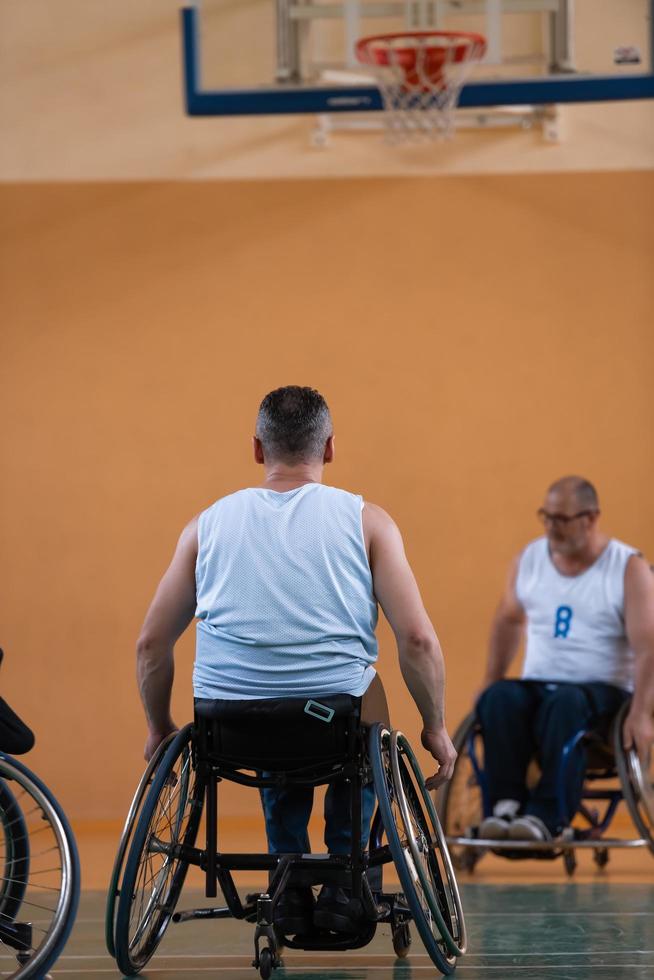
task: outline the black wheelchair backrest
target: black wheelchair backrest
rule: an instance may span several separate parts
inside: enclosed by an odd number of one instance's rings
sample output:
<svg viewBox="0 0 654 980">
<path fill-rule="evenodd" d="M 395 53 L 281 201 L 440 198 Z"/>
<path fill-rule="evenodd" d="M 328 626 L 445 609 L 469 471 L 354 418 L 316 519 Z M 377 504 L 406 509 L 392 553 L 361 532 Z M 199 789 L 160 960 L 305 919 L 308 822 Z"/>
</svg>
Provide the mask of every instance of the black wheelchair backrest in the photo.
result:
<svg viewBox="0 0 654 980">
<path fill-rule="evenodd" d="M 217 764 L 243 769 L 265 770 L 271 772 L 293 771 L 339 764 L 351 758 L 356 750 L 360 724 L 360 698 L 340 694 L 326 697 L 252 700 L 221 700 L 195 699 L 196 744 L 199 758 Z"/>
</svg>

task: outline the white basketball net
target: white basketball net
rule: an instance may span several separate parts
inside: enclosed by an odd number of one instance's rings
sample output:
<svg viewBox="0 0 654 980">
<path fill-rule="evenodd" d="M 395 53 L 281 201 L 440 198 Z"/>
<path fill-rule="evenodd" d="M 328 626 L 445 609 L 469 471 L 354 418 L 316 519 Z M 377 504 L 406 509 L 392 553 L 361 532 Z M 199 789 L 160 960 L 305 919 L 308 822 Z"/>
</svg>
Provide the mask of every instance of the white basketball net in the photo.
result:
<svg viewBox="0 0 654 980">
<path fill-rule="evenodd" d="M 472 68 L 484 55 L 486 46 L 483 38 L 477 35 L 415 32 L 361 39 L 356 48 L 358 59 L 372 69 L 382 96 L 389 138 L 393 143 L 423 138 L 445 138 L 451 136 L 454 128 L 454 115 L 461 89 Z"/>
</svg>

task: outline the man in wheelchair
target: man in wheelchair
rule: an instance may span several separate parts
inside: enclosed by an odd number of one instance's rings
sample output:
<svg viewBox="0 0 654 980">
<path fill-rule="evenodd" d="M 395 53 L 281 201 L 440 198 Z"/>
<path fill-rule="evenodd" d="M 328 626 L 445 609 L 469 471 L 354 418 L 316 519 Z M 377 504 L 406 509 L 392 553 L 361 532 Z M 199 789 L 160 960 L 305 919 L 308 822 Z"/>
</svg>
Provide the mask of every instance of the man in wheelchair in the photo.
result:
<svg viewBox="0 0 654 980">
<path fill-rule="evenodd" d="M 377 603 L 381 606 L 395 634 L 402 675 L 422 718 L 422 744 L 438 763 L 438 773 L 426 782 L 430 789 L 450 778 L 456 754 L 445 727 L 443 709 L 444 671 L 440 647 L 403 549 L 400 532 L 388 514 L 353 493 L 322 484 L 323 466 L 334 459 L 332 421 L 324 398 L 314 389 L 291 386 L 271 391 L 260 405 L 253 442 L 255 461 L 264 467 L 263 484 L 226 495 L 192 520 L 182 532 L 172 562 L 162 578 L 144 622 L 137 648 L 137 675 L 148 727 L 145 757 L 149 760 L 159 744 L 176 728 L 170 712 L 174 644 L 193 618 L 197 617 L 194 687 L 196 710 L 211 715 L 212 705 L 305 698 L 317 702 L 338 694 L 361 699 L 361 721 L 385 721 L 387 709 L 382 685 L 375 671 Z M 314 923 L 338 931 L 356 931 L 357 906 L 346 889 L 325 883 L 316 903 L 310 887 L 286 888 L 275 908 L 275 924 L 285 933 L 303 932 Z M 261 791 L 270 854 L 309 853 L 307 829 L 313 798 L 313 787 L 268 785 Z M 344 782 L 330 782 L 325 799 L 325 842 L 330 854 L 350 854 L 352 835 L 349 791 Z M 371 785 L 362 791 L 362 847 L 366 844 L 374 799 Z"/>
<path fill-rule="evenodd" d="M 492 813 L 483 820 L 477 832 L 482 839 L 550 841 L 563 831 L 557 799 L 557 776 L 563 747 L 581 728 L 605 731 L 623 702 L 632 696 L 622 733 L 625 749 L 633 746 L 645 761 L 654 740 L 654 580 L 648 565 L 636 549 L 603 534 L 598 527 L 599 505 L 595 488 L 587 480 L 571 475 L 552 484 L 538 513 L 546 534 L 531 543 L 515 558 L 492 626 L 484 690 L 476 706 L 483 735 L 485 777 Z M 580 750 L 572 765 L 572 784 L 568 789 L 568 822 L 573 818 L 582 796 L 586 755 Z M 526 651 L 521 680 L 504 678 L 517 652 L 526 629 Z M 540 765 L 540 779 L 532 790 L 527 787 L 527 770 L 534 756 Z"/>
</svg>

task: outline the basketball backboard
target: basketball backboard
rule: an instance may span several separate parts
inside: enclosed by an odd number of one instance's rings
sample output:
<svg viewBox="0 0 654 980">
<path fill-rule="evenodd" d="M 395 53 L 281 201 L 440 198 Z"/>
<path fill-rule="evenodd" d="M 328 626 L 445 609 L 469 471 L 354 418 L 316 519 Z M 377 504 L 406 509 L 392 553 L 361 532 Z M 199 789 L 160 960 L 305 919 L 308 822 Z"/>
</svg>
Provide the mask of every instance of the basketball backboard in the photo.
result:
<svg viewBox="0 0 654 980">
<path fill-rule="evenodd" d="M 463 88 L 459 104 L 463 107 L 534 105 L 654 97 L 654 75 L 652 65 L 654 0 L 252 0 L 236 3 L 231 0 L 205 0 L 182 9 L 182 32 L 187 112 L 192 115 L 218 115 L 359 112 L 382 109 L 379 91 L 354 55 L 354 44 L 360 36 L 406 29 L 474 31 L 486 35 L 489 52 Z"/>
</svg>

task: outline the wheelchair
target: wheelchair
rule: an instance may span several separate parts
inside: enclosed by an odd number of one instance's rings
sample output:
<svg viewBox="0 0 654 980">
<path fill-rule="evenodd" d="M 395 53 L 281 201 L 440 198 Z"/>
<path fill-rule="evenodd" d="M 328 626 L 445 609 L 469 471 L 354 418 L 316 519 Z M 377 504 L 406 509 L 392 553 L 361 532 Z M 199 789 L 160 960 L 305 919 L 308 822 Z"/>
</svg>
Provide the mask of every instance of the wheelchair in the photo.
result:
<svg viewBox="0 0 654 980">
<path fill-rule="evenodd" d="M 360 699 L 343 694 L 314 700 L 302 698 L 243 701 L 196 701 L 194 721 L 169 738 L 152 758 L 137 788 L 119 845 L 107 898 L 106 945 L 124 976 L 137 976 L 152 958 L 169 924 L 207 918 L 246 920 L 254 924 L 254 966 L 264 980 L 280 965 L 283 948 L 337 951 L 364 947 L 371 941 L 379 924 L 389 924 L 397 957 L 409 954 L 412 921 L 434 965 L 442 974 L 451 974 L 466 948 L 466 928 L 453 867 L 433 803 L 406 737 L 377 723 L 366 729 L 360 721 Z M 254 787 L 303 785 L 313 787 L 344 779 L 349 786 L 352 827 L 351 853 L 345 855 L 220 853 L 217 849 L 218 807 L 217 786 L 223 779 Z M 360 910 L 355 933 L 341 933 L 317 927 L 302 935 L 284 935 L 275 923 L 275 909 L 285 889 L 327 884 L 349 889 Z M 219 886 L 225 904 L 216 907 L 176 911 L 189 865 L 199 866 L 205 874 L 205 897 L 216 898 Z M 361 788 L 372 780 L 378 801 L 367 851 L 361 848 Z M 231 873 L 242 870 L 268 873 L 268 889 L 241 899 Z M 396 894 L 382 891 L 382 867 L 393 861 L 403 890 Z M 199 847 L 196 842 L 204 813 L 204 837 Z"/>
<path fill-rule="evenodd" d="M 491 810 L 484 771 L 484 751 L 482 733 L 474 711 L 464 719 L 454 734 L 453 741 L 458 754 L 452 779 L 437 792 L 436 808 L 449 846 L 454 868 L 471 872 L 487 850 L 513 860 L 534 857 L 548 860 L 562 857 L 567 874 L 572 877 L 577 866 L 576 849 L 592 849 L 595 863 L 602 868 L 609 862 L 609 849 L 647 847 L 654 855 L 654 768 L 650 759 L 649 767 L 644 767 L 633 749 L 625 750 L 622 744 L 622 726 L 630 705 L 628 701 L 620 707 L 608 735 L 581 728 L 564 746 L 558 770 L 557 787 L 558 806 L 564 831 L 553 842 L 479 840 L 477 829 Z M 582 798 L 573 821 L 568 822 L 571 761 L 580 750 L 588 753 Z M 609 838 L 605 836 L 619 805 L 623 800 L 640 837 L 632 839 Z M 612 781 L 613 785 L 597 787 L 598 784 Z"/>
<path fill-rule="evenodd" d="M 0 751 L 0 941 L 0 975 L 23 980 L 43 980 L 63 949 L 75 920 L 80 890 L 79 860 L 74 836 L 63 811 L 54 796 L 41 780 L 23 764 L 5 752 Z M 2 702 L 3 734 L 14 735 L 15 751 L 28 751 L 33 739 L 29 731 L 6 704 Z M 28 732 L 30 741 L 21 748 L 18 744 L 22 732 Z"/>
</svg>

